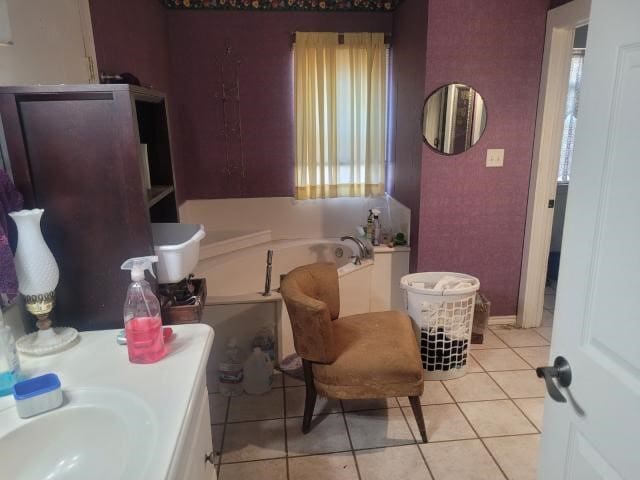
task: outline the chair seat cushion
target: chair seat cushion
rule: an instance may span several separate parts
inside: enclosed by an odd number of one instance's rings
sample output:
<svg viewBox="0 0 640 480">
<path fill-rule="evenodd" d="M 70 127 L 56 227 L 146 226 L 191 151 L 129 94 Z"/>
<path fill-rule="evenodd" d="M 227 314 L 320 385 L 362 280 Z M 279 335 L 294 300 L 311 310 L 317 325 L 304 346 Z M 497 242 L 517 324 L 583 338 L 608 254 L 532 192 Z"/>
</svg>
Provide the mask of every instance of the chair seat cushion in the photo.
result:
<svg viewBox="0 0 640 480">
<path fill-rule="evenodd" d="M 330 364 L 313 363 L 314 382 L 318 393 L 330 397 L 343 399 L 366 398 L 378 398 L 421 395 L 423 391 L 423 372 L 417 343 L 410 318 L 405 314 L 395 311 L 386 311 L 354 315 L 340 318 L 333 322 L 334 343 L 337 355 L 336 360 Z"/>
</svg>

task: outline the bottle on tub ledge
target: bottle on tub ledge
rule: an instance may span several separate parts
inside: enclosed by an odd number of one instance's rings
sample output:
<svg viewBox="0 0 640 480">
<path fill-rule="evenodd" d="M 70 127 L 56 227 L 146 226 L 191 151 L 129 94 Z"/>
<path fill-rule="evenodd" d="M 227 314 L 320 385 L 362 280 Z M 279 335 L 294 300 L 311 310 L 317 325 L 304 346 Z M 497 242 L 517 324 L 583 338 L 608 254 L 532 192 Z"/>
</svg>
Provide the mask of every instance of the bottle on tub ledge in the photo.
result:
<svg viewBox="0 0 640 480">
<path fill-rule="evenodd" d="M 371 243 L 375 246 L 379 246 L 381 244 L 382 228 L 380 220 L 380 215 L 381 211 L 375 207 L 371 211 L 373 215 L 373 230 L 371 239 Z"/>
<path fill-rule="evenodd" d="M 239 346 L 236 338 L 233 337 L 228 340 L 225 353 L 223 360 L 219 363 L 218 368 L 219 389 L 221 394 L 225 396 L 240 396 L 243 392 L 243 373 L 242 352 Z"/>
<path fill-rule="evenodd" d="M 128 288 L 123 310 L 128 353 L 130 362 L 144 364 L 154 363 L 165 357 L 166 351 L 164 342 L 162 322 L 160 311 L 160 303 L 145 278 L 145 271 L 149 271 L 153 276 L 152 264 L 158 261 L 157 256 L 131 258 L 122 264 L 121 269 L 131 271 L 131 283 Z"/>
</svg>

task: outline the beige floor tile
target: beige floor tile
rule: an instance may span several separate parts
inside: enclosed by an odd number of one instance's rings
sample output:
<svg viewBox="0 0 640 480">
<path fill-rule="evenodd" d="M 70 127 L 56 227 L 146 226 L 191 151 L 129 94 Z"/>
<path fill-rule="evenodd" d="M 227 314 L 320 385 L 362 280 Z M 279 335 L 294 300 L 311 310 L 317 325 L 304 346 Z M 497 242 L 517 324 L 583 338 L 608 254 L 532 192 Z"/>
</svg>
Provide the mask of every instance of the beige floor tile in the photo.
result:
<svg viewBox="0 0 640 480">
<path fill-rule="evenodd" d="M 299 379 L 286 374 L 283 374 L 283 376 L 284 386 L 288 387 L 289 386 L 304 386 L 305 384 L 304 380 Z"/>
<path fill-rule="evenodd" d="M 311 430 L 308 434 L 303 434 L 301 429 L 302 425 L 302 418 L 299 417 L 286 420 L 287 436 L 287 444 L 289 456 L 296 456 L 314 454 L 329 453 L 350 450 L 350 445 L 345 424 L 342 414 L 331 414 L 329 415 L 321 415 L 314 417 Z"/>
<path fill-rule="evenodd" d="M 509 480 L 536 480 L 537 476 L 538 452 L 540 439 L 540 435 L 525 435 L 524 436 L 493 438 L 485 439 L 485 444 L 507 476 Z"/>
<path fill-rule="evenodd" d="M 483 370 L 481 366 L 473 356 L 469 355 L 468 354 L 467 361 L 467 372 L 470 373 L 483 372 Z"/>
<path fill-rule="evenodd" d="M 423 414 L 426 425 L 428 440 L 430 442 L 476 438 L 475 433 L 459 409 L 455 404 L 444 404 L 442 405 L 431 405 L 422 407 Z M 416 439 L 420 440 L 420 436 L 416 422 L 410 407 L 403 407 L 403 411 L 407 419 L 410 428 Z"/>
<path fill-rule="evenodd" d="M 398 403 L 395 397 L 390 397 L 392 398 L 375 399 L 342 400 L 342 405 L 345 412 L 363 410 L 371 410 L 387 408 L 393 408 L 398 407 Z"/>
<path fill-rule="evenodd" d="M 531 367 L 535 368 L 543 366 L 549 365 L 550 347 L 548 346 L 543 346 L 541 347 L 527 347 L 515 348 L 514 351 L 526 361 Z"/>
<path fill-rule="evenodd" d="M 525 398 L 521 399 L 515 399 L 514 401 L 516 404 L 534 424 L 539 430 L 543 430 L 542 429 L 544 406 L 544 398 Z"/>
<path fill-rule="evenodd" d="M 252 421 L 275 419 L 284 417 L 284 399 L 282 389 L 276 388 L 265 394 L 261 395 L 250 395 L 246 394 L 231 398 L 229 410 L 228 422 Z"/>
<path fill-rule="evenodd" d="M 485 448 L 480 440 L 466 440 L 462 441 L 422 444 L 420 447 L 428 463 L 435 480 L 505 480 L 498 467 Z"/>
<path fill-rule="evenodd" d="M 207 370 L 205 375 L 206 379 L 207 390 L 211 394 L 215 393 L 219 393 L 219 381 L 218 383 L 219 372 L 216 370 Z"/>
<path fill-rule="evenodd" d="M 487 373 L 468 373 L 462 377 L 452 380 L 443 381 L 445 387 L 457 402 L 484 400 L 503 399 L 508 397 L 503 392 Z"/>
<path fill-rule="evenodd" d="M 224 430 L 224 425 L 212 425 L 211 427 L 212 439 L 212 443 L 213 447 L 216 452 L 220 453 L 222 449 L 222 445 Z"/>
<path fill-rule="evenodd" d="M 552 326 L 541 326 L 533 329 L 544 338 L 549 341 L 551 341 L 552 337 Z"/>
<path fill-rule="evenodd" d="M 426 381 L 424 384 L 424 392 L 420 399 L 422 405 L 453 403 L 454 401 L 440 381 Z M 397 397 L 398 403 L 402 406 L 411 406 L 408 397 Z"/>
<path fill-rule="evenodd" d="M 505 348 L 508 346 L 503 342 L 489 329 L 486 329 L 484 336 L 484 340 L 482 344 L 471 344 L 471 350 L 478 350 L 490 348 Z"/>
<path fill-rule="evenodd" d="M 488 401 L 464 403 L 460 403 L 459 406 L 480 437 L 506 435 L 514 435 L 530 433 L 538 433 L 531 423 L 510 400 L 498 400 L 496 401 Z"/>
<path fill-rule="evenodd" d="M 416 443 L 408 426 L 404 416 L 400 408 L 360 411 L 345 414 L 349 433 L 353 447 L 356 450 L 360 449 L 386 447 Z"/>
<path fill-rule="evenodd" d="M 273 373 L 272 389 L 273 388 L 282 388 L 283 386 L 283 374 L 277 371 Z"/>
<path fill-rule="evenodd" d="M 405 480 L 429 480 L 433 477 L 431 477 L 418 448 L 416 445 L 405 445 L 407 446 L 392 447 L 361 451 L 356 451 L 356 458 L 362 480 L 388 480 L 392 479 Z"/>
<path fill-rule="evenodd" d="M 278 458 L 285 457 L 284 420 L 267 420 L 267 421 L 236 423 L 228 424 L 226 428 L 222 458 L 222 463 Z"/>
<path fill-rule="evenodd" d="M 306 392 L 306 387 L 288 387 L 285 389 L 286 393 L 286 417 L 298 417 L 303 416 Z M 316 400 L 314 415 L 341 412 L 341 405 L 339 400 L 332 399 L 328 399 L 324 397 L 318 396 Z"/>
<path fill-rule="evenodd" d="M 289 459 L 289 480 L 358 480 L 358 476 L 354 458 L 351 452 L 317 455 Z"/>
<path fill-rule="evenodd" d="M 255 479 L 266 480 L 287 480 L 286 459 L 277 459 L 275 460 L 267 460 L 243 463 L 227 464 L 221 466 L 220 473 L 217 480 L 251 480 Z"/>
<path fill-rule="evenodd" d="M 486 371 L 496 371 L 513 370 L 530 369 L 531 367 L 511 349 L 486 349 L 473 352 L 473 356 Z"/>
<path fill-rule="evenodd" d="M 212 444 L 215 456 L 215 462 L 216 466 L 219 462 L 222 449 L 222 444 L 224 428 L 224 425 L 212 425 L 211 428 L 212 440 Z"/>
<path fill-rule="evenodd" d="M 220 424 L 225 422 L 228 407 L 229 397 L 227 397 L 217 393 L 213 394 L 209 394 L 210 418 L 212 424 Z"/>
<path fill-rule="evenodd" d="M 490 375 L 511 398 L 543 397 L 545 393 L 545 386 L 544 381 L 536 376 L 535 370 L 526 370 L 524 371 L 498 372 L 491 372 Z"/>
<path fill-rule="evenodd" d="M 505 327 L 500 329 L 495 329 L 494 332 L 502 341 L 512 348 L 519 347 L 542 346 L 548 345 L 549 343 L 546 339 L 541 336 L 533 329 L 522 329 Z"/>
</svg>

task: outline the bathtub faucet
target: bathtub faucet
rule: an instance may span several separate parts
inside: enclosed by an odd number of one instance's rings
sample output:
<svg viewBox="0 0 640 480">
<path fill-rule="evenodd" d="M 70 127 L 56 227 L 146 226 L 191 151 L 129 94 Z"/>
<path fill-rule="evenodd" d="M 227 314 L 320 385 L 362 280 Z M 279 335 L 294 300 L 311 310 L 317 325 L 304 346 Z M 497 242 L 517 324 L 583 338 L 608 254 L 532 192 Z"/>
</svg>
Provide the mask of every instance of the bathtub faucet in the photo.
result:
<svg viewBox="0 0 640 480">
<path fill-rule="evenodd" d="M 267 250 L 267 259 L 265 279 L 265 288 L 262 294 L 264 296 L 270 296 L 271 294 L 270 289 L 271 291 L 271 280 L 272 266 L 273 250 Z"/>
<path fill-rule="evenodd" d="M 350 240 L 354 242 L 358 246 L 359 254 L 355 256 L 354 261 L 354 265 L 361 265 L 361 259 L 369 258 L 369 252 L 365 244 L 361 240 L 356 237 L 352 236 L 344 236 L 340 238 L 341 241 Z"/>
</svg>

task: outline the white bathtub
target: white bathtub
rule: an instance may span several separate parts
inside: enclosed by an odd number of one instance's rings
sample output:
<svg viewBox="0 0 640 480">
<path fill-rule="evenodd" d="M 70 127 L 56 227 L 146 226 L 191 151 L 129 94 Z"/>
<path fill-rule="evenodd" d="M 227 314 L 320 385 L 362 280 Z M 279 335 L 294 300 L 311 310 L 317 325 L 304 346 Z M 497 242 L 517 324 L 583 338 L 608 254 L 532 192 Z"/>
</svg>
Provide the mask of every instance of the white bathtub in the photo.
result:
<svg viewBox="0 0 640 480">
<path fill-rule="evenodd" d="M 266 259 L 268 249 L 273 251 L 271 286 L 272 293 L 279 288 L 280 278 L 296 267 L 316 262 L 334 262 L 338 267 L 340 277 L 359 269 L 352 264 L 352 257 L 358 249 L 352 241 L 341 241 L 337 239 L 302 239 L 300 240 L 282 240 L 269 242 L 206 259 L 198 264 L 195 273 L 198 278 L 207 278 L 207 288 L 208 292 L 207 305 L 232 303 L 279 300 L 279 295 L 273 298 L 260 296 L 265 286 Z M 370 262 L 363 262 L 362 268 L 367 266 Z"/>
<path fill-rule="evenodd" d="M 334 262 L 338 267 L 340 291 L 340 312 L 341 316 L 399 307 L 399 278 L 408 272 L 409 251 L 407 247 L 392 249 L 376 247 L 375 260 L 366 260 L 360 265 L 354 265 L 351 258 L 358 249 L 354 242 L 335 239 L 301 239 L 272 241 L 201 260 L 194 272 L 198 278 L 206 278 L 208 295 L 202 321 L 216 329 L 216 337 L 207 369 L 208 387 L 210 392 L 218 391 L 217 374 L 218 363 L 224 358 L 226 342 L 233 336 L 245 353 L 250 352 L 252 339 L 260 328 L 267 327 L 273 330 L 277 340 L 277 361 L 294 352 L 292 331 L 287 311 L 277 290 L 280 284 L 280 277 L 296 267 L 316 262 Z M 263 297 L 267 252 L 270 248 L 273 252 L 271 295 Z"/>
</svg>

